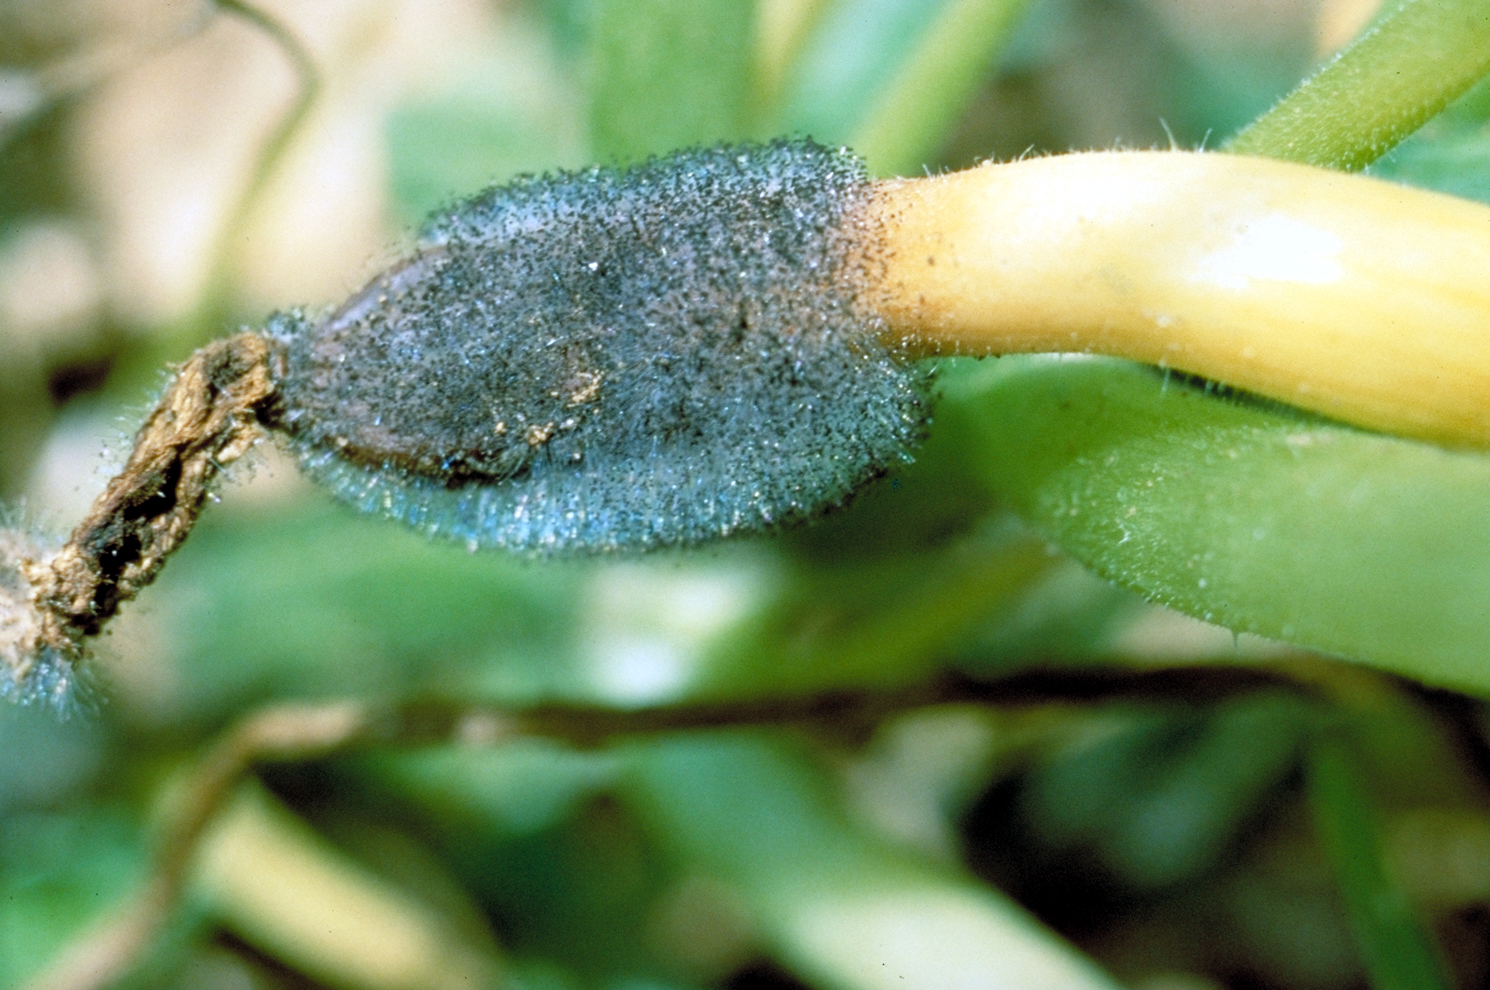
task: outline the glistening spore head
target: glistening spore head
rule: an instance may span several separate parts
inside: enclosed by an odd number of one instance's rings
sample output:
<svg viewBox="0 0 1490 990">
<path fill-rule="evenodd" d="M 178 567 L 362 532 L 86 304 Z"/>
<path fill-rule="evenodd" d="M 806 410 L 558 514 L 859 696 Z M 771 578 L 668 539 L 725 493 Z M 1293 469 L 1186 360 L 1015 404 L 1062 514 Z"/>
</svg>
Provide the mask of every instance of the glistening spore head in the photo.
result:
<svg viewBox="0 0 1490 990">
<path fill-rule="evenodd" d="M 887 351 L 866 294 L 875 283 L 874 233 L 863 230 L 862 205 L 873 192 L 861 163 L 848 152 L 799 141 L 682 152 L 625 169 L 602 168 L 519 180 L 459 204 L 431 220 L 416 251 L 323 320 L 280 313 L 268 329 L 282 343 L 279 420 L 309 471 L 355 505 L 481 546 L 566 550 L 638 549 L 690 543 L 801 519 L 842 501 L 868 480 L 906 458 L 925 428 L 925 376 Z"/>
</svg>

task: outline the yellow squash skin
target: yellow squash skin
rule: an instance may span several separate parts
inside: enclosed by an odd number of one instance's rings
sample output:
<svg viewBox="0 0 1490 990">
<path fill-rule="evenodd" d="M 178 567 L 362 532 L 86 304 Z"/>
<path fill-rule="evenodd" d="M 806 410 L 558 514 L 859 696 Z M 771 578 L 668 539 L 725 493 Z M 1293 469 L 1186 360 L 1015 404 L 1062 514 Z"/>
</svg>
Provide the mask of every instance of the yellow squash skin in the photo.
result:
<svg viewBox="0 0 1490 990">
<path fill-rule="evenodd" d="M 1032 159 L 932 177 L 879 183 L 866 226 L 881 229 L 886 284 L 879 306 L 895 331 L 926 353 L 1086 352 L 1116 355 L 1196 374 L 1362 426 L 1457 446 L 1490 447 L 1490 206 L 1363 177 L 1260 158 L 1194 152 L 1105 152 Z"/>
</svg>

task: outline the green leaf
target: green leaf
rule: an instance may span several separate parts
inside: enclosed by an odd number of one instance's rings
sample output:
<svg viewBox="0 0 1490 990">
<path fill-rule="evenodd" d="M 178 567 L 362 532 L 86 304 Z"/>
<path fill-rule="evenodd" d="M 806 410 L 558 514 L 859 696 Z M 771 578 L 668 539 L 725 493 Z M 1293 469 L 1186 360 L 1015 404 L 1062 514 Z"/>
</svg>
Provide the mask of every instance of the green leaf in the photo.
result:
<svg viewBox="0 0 1490 990">
<path fill-rule="evenodd" d="M 375 753 L 356 762 L 361 771 L 373 775 L 381 786 L 396 790 L 402 800 L 416 803 L 441 822 L 469 827 L 495 842 L 508 836 L 527 837 L 557 826 L 573 817 L 581 803 L 612 783 L 615 761 L 606 753 L 576 751 L 545 740 L 521 740 L 490 750 L 466 748 L 437 748 L 407 752 Z"/>
<path fill-rule="evenodd" d="M 1062 850 L 1091 849 L 1111 874 L 1136 891 L 1192 883 L 1223 861 L 1265 800 L 1297 767 L 1300 741 L 1317 712 L 1296 696 L 1278 691 L 1260 691 L 1225 700 L 1207 709 L 1194 704 L 1118 706 L 1103 715 L 1114 724 L 1031 771 L 1025 785 L 1024 806 L 1032 828 L 1048 846 Z"/>
<path fill-rule="evenodd" d="M 1490 203 L 1490 133 L 1483 131 L 1471 131 L 1444 135 L 1440 138 L 1420 142 L 1412 139 L 1397 148 L 1391 155 L 1391 160 L 1380 163 L 1372 171 L 1377 177 L 1402 181 L 1417 186 L 1469 199 Z"/>
<path fill-rule="evenodd" d="M 1371 175 L 1484 202 L 1490 202 L 1490 81 L 1483 81 L 1443 113 L 1372 166 Z"/>
<path fill-rule="evenodd" d="M 558 693 L 584 694 L 585 679 L 574 653 L 575 611 L 587 566 L 557 562 L 540 568 L 512 554 L 473 555 L 457 544 L 429 540 L 384 520 L 364 518 L 329 505 L 317 510 L 284 510 L 273 520 L 218 515 L 206 519 L 150 592 L 169 645 L 155 661 L 177 665 L 181 675 L 150 699 L 155 709 L 188 724 L 208 722 L 268 698 L 392 694 L 443 689 L 511 700 Z"/>
<path fill-rule="evenodd" d="M 18 986 L 48 965 L 78 931 L 121 902 L 144 869 L 145 853 L 139 840 L 137 824 L 115 807 L 97 807 L 74 815 L 38 814 L 0 818 L 0 986 Z"/>
<path fill-rule="evenodd" d="M 1147 368 L 1109 359 L 1006 358 L 946 378 L 947 407 L 980 423 L 988 455 L 981 467 L 994 487 L 1040 530 L 1098 573 L 1188 614 L 1232 628 L 1350 657 L 1430 683 L 1486 693 L 1490 683 L 1490 456 L 1366 433 L 1277 406 L 1242 400 L 1223 401 Z"/>
<path fill-rule="evenodd" d="M 397 106 L 385 121 L 393 202 L 401 220 L 411 225 L 422 221 L 432 210 L 521 173 L 583 164 L 578 111 L 552 91 L 538 90 L 526 76 L 538 75 L 546 67 L 541 64 L 522 66 L 483 65 L 483 70 L 447 91 Z"/>
<path fill-rule="evenodd" d="M 995 55 L 1002 48 L 1028 4 L 1028 0 L 950 0 L 941 14 L 911 49 L 892 78 L 877 97 L 851 142 L 877 175 L 919 174 L 935 155 L 992 66 Z"/>
<path fill-rule="evenodd" d="M 1400 886 L 1394 881 L 1384 864 L 1377 823 L 1359 767 L 1342 741 L 1328 735 L 1316 741 L 1311 750 L 1308 779 L 1310 804 L 1321 845 L 1336 875 L 1374 990 L 1438 990 L 1452 985 L 1435 948 Z"/>
<path fill-rule="evenodd" d="M 914 45 L 906 40 L 920 37 L 948 5 L 950 0 L 838 0 L 826 12 L 810 34 L 789 79 L 780 121 L 781 131 L 801 132 L 827 143 L 847 142 L 865 117 L 874 100 L 893 77 Z"/>
<path fill-rule="evenodd" d="M 744 0 L 595 0 L 590 12 L 591 92 L 589 127 L 592 155 L 602 160 L 625 162 L 689 146 L 750 137 L 755 111 L 755 3 Z"/>
<path fill-rule="evenodd" d="M 696 690 L 707 696 L 735 697 L 916 684 L 944 668 L 947 654 L 1040 578 L 1059 560 L 1023 527 L 993 525 L 986 531 L 922 553 L 878 561 L 851 558 L 835 567 L 801 567 L 785 572 L 780 593 L 709 643 Z"/>
<path fill-rule="evenodd" d="M 917 173 L 931 160 L 986 75 L 1027 5 L 1027 0 L 944 0 L 935 4 L 910 0 L 845 0 L 828 12 L 814 33 L 793 75 L 781 121 L 784 130 L 808 133 L 825 142 L 847 142 L 866 158 L 873 172 L 883 175 Z"/>
<path fill-rule="evenodd" d="M 625 798 L 681 863 L 732 885 L 755 918 L 772 952 L 816 987 L 858 990 L 892 987 L 914 990 L 959 986 L 1064 987 L 1068 990 L 1109 990 L 1115 984 L 1091 962 L 1003 896 L 950 869 L 922 861 L 869 836 L 850 821 L 824 775 L 801 750 L 758 732 L 674 735 L 631 747 Z"/>
</svg>

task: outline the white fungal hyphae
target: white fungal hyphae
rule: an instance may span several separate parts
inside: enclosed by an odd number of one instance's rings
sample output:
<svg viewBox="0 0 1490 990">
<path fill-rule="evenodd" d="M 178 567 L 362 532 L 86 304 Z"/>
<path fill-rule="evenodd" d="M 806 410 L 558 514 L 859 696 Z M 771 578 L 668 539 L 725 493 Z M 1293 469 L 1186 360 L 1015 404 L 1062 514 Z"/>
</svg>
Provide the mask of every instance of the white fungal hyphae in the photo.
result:
<svg viewBox="0 0 1490 990">
<path fill-rule="evenodd" d="M 925 376 L 886 350 L 865 288 L 877 285 L 879 261 L 864 246 L 878 241 L 862 229 L 861 207 L 873 193 L 861 162 L 847 152 L 802 141 L 681 152 L 624 169 L 600 168 L 517 181 L 485 192 L 433 218 L 416 252 L 322 320 L 280 313 L 267 328 L 281 347 L 278 408 L 272 423 L 287 433 L 307 470 L 353 504 L 477 546 L 596 551 L 685 544 L 799 520 L 839 503 L 867 481 L 907 457 L 925 429 Z"/>
<path fill-rule="evenodd" d="M 0 524 L 0 698 L 23 704 L 45 704 L 66 715 L 76 702 L 78 657 L 43 644 L 44 619 L 35 603 L 33 586 L 26 573 L 28 567 L 43 566 L 55 555 L 57 547 L 19 526 Z"/>
</svg>

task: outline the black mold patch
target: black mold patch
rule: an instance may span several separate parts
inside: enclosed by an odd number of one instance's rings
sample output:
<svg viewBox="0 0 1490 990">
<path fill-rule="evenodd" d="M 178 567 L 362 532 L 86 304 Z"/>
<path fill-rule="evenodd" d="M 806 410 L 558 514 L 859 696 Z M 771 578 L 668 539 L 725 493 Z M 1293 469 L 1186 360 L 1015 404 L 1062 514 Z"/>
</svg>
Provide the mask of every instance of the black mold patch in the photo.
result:
<svg viewBox="0 0 1490 990">
<path fill-rule="evenodd" d="M 309 472 L 355 505 L 479 546 L 594 551 L 685 544 L 801 519 L 839 502 L 907 454 L 924 432 L 923 377 L 886 352 L 862 292 L 873 279 L 875 232 L 858 228 L 858 208 L 871 193 L 862 165 L 853 155 L 804 141 L 683 152 L 623 170 L 605 168 L 534 178 L 487 191 L 433 218 L 415 255 L 386 272 L 323 321 L 279 313 L 268 329 L 283 344 L 279 418 Z"/>
</svg>

